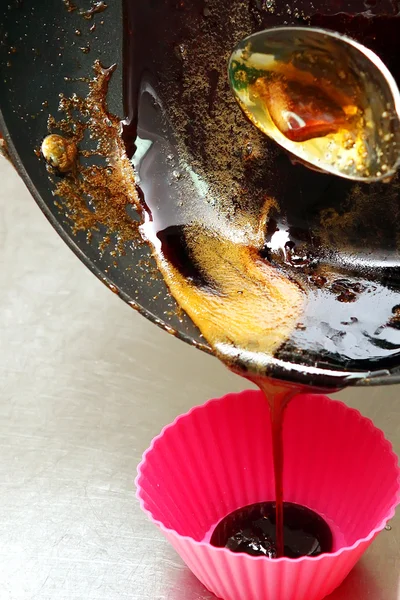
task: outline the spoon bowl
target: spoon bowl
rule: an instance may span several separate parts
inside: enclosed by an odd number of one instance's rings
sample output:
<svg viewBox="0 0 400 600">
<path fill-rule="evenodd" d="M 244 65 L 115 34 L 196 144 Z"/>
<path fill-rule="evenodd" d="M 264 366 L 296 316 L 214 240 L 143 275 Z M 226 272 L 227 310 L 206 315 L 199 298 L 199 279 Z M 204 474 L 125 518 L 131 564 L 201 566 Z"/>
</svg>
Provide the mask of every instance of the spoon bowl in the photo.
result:
<svg viewBox="0 0 400 600">
<path fill-rule="evenodd" d="M 238 44 L 231 55 L 228 68 L 230 85 L 240 106 L 252 123 L 296 158 L 312 168 L 348 179 L 366 182 L 389 180 L 396 172 L 400 163 L 400 94 L 396 82 L 388 69 L 376 54 L 361 44 L 341 34 L 322 29 L 301 27 L 283 27 L 264 30 L 247 37 Z"/>
</svg>

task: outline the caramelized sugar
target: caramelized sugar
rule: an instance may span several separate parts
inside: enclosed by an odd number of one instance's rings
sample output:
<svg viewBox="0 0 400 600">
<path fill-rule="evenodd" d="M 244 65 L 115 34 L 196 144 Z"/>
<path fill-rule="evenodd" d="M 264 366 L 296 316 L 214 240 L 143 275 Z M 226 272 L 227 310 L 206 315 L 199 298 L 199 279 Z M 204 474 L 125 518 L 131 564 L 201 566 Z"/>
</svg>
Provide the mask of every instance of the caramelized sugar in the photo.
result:
<svg viewBox="0 0 400 600">
<path fill-rule="evenodd" d="M 292 12 L 286 4 L 236 0 L 194 0 L 176 3 L 170 0 L 141 4 L 125 0 L 125 99 L 127 116 L 123 134 L 127 150 L 132 160 L 141 192 L 144 220 L 140 232 L 151 243 L 158 265 L 174 297 L 199 328 L 221 360 L 258 383 L 269 371 L 272 358 L 291 362 L 291 372 L 283 375 L 296 381 L 296 362 L 304 380 L 320 368 L 329 370 L 333 378 L 337 369 L 353 371 L 374 366 L 382 367 L 398 361 L 400 339 L 391 324 L 393 306 L 400 305 L 400 295 L 396 279 L 385 268 L 388 255 L 397 268 L 397 219 L 390 219 L 396 235 L 388 235 L 387 226 L 377 216 L 376 196 L 385 202 L 385 211 L 397 216 L 398 181 L 386 187 L 358 186 L 290 164 L 289 158 L 244 119 L 231 94 L 226 75 L 227 61 L 237 41 L 256 30 L 285 22 L 312 23 L 314 16 L 320 27 L 341 28 L 342 16 L 311 15 L 303 11 Z M 287 135 L 309 140 L 318 133 L 350 128 L 351 104 L 335 100 L 323 88 L 317 95 L 307 88 L 305 105 L 288 105 L 287 80 L 275 80 L 282 101 L 276 113 L 268 97 L 275 124 Z M 276 555 L 286 553 L 283 541 L 282 434 L 284 406 L 297 389 L 266 395 L 271 404 L 276 488 Z M 290 121 L 281 119 L 285 109 L 305 121 L 297 130 Z M 362 16 L 373 21 L 379 30 L 381 20 Z M 258 92 L 264 94 L 262 82 L 258 82 Z M 359 34 L 356 24 L 350 33 Z"/>
<path fill-rule="evenodd" d="M 336 133 L 343 128 L 348 129 L 350 125 L 344 108 L 337 103 L 324 91 L 313 86 L 280 77 L 267 83 L 263 78 L 257 79 L 254 85 L 253 96 L 257 95 L 262 103 L 266 105 L 269 114 L 275 126 L 290 140 L 296 142 L 303 142 L 328 135 L 332 133 Z"/>
<path fill-rule="evenodd" d="M 125 2 L 125 98 L 127 119 L 124 125 L 124 139 L 132 158 L 145 203 L 146 222 L 141 231 L 153 245 L 156 258 L 173 295 L 196 323 L 208 341 L 226 362 L 265 373 L 272 357 L 311 368 L 356 371 L 389 368 L 399 361 L 400 339 L 391 314 L 400 301 L 396 272 L 400 265 L 397 244 L 400 239 L 398 212 L 399 183 L 356 185 L 291 164 L 287 156 L 245 120 L 230 91 L 226 75 L 227 62 L 234 45 L 249 33 L 275 25 L 309 24 L 339 31 L 354 37 L 376 51 L 398 76 L 398 20 L 391 3 L 384 3 L 369 12 L 362 2 L 352 6 L 353 14 L 341 14 L 344 2 L 324 3 L 313 11 L 307 1 L 289 9 L 280 1 L 268 7 L 262 2 L 195 0 L 183 3 L 161 0 L 151 5 Z M 343 103 L 332 101 L 323 93 L 300 135 L 309 137 L 314 127 L 338 126 L 343 120 Z"/>
<path fill-rule="evenodd" d="M 236 510 L 221 521 L 214 531 L 211 540 L 211 544 L 217 547 L 225 547 L 234 552 L 243 552 L 255 556 L 265 556 L 269 558 L 278 558 L 276 535 L 275 510 L 275 502 L 264 502 L 255 504 Z M 315 512 L 305 507 L 291 503 L 284 503 L 284 549 L 281 556 L 295 559 L 304 556 L 316 557 L 323 553 L 330 553 L 333 548 L 333 539 L 331 531 L 326 522 Z"/>
</svg>

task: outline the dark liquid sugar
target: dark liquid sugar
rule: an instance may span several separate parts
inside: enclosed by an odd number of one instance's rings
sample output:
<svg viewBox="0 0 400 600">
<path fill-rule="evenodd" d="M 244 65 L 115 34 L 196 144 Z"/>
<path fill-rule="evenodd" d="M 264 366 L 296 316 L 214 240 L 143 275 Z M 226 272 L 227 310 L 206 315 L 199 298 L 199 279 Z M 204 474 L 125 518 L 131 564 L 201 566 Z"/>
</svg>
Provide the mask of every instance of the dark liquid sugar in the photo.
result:
<svg viewBox="0 0 400 600">
<path fill-rule="evenodd" d="M 296 389 L 285 392 L 266 390 L 261 376 L 265 371 L 258 358 L 269 354 L 288 362 L 315 367 L 351 371 L 390 368 L 400 361 L 400 288 L 398 280 L 400 228 L 398 214 L 399 183 L 364 186 L 317 173 L 295 165 L 266 138 L 244 119 L 229 90 L 225 69 L 231 51 L 240 38 L 268 26 L 287 24 L 309 24 L 347 33 L 378 52 L 400 82 L 398 55 L 400 49 L 399 20 L 393 2 L 382 2 L 368 8 L 363 2 L 320 2 L 317 10 L 310 10 L 311 2 L 299 2 L 287 9 L 287 3 L 234 0 L 193 0 L 186 2 L 167 0 L 141 3 L 125 0 L 125 34 L 124 95 L 127 118 L 124 125 L 124 140 L 136 170 L 146 219 L 145 235 L 153 245 L 158 264 L 172 292 L 223 361 L 257 383 L 265 392 L 270 404 L 276 487 L 276 555 L 283 555 L 283 451 L 282 432 L 285 406 Z M 268 306 L 276 284 L 266 291 L 265 308 L 272 311 L 271 334 L 279 330 L 282 336 L 269 346 L 269 335 L 251 327 L 263 318 L 252 309 L 263 280 L 246 304 L 237 302 L 253 283 L 253 267 L 261 261 L 287 281 L 275 305 Z M 249 252 L 236 253 L 235 242 L 226 243 L 225 232 L 229 228 Z M 308 299 L 301 308 L 296 292 Z M 262 242 L 257 232 L 264 226 Z"/>
<path fill-rule="evenodd" d="M 333 537 L 330 528 L 321 516 L 305 507 L 291 503 L 284 503 L 283 509 L 284 521 L 284 545 L 283 552 L 279 554 L 277 550 L 276 523 L 275 513 L 276 507 L 274 502 L 264 502 L 247 506 L 235 511 L 223 519 L 214 530 L 210 543 L 217 547 L 224 547 L 234 552 L 242 552 L 255 556 L 264 556 L 277 559 L 278 555 L 296 559 L 305 556 L 315 556 L 333 551 Z"/>
<path fill-rule="evenodd" d="M 127 119 L 124 126 L 124 140 L 135 165 L 148 219 L 146 233 L 160 257 L 191 282 L 193 290 L 211 292 L 220 297 L 227 294 L 217 272 L 210 273 L 210 264 L 228 262 L 226 247 L 213 248 L 214 255 L 207 264 L 200 248 L 208 246 L 208 239 L 199 241 L 195 223 L 202 223 L 209 238 L 221 240 L 229 227 L 251 249 L 252 261 L 261 260 L 292 283 L 306 299 L 303 309 L 294 314 L 280 342 L 272 348 L 263 348 L 258 335 L 249 334 L 248 347 L 272 354 L 279 360 L 314 367 L 351 372 L 391 368 L 400 361 L 400 289 L 398 277 L 400 228 L 398 214 L 399 182 L 363 186 L 293 165 L 287 156 L 245 120 L 230 91 L 226 74 L 228 57 L 235 44 L 247 34 L 273 25 L 294 24 L 319 26 L 347 33 L 378 52 L 400 82 L 399 63 L 400 39 L 398 32 L 400 21 L 392 2 L 381 2 L 370 8 L 362 2 L 323 2 L 311 11 L 309 2 L 296 2 L 290 11 L 283 2 L 268 3 L 220 0 L 191 0 L 185 3 L 163 0 L 145 4 L 125 1 L 125 37 L 124 94 Z M 246 286 L 246 276 L 239 280 L 240 263 L 231 261 L 239 295 Z M 253 239 L 265 213 L 266 219 L 262 243 Z M 197 317 L 185 308 L 212 346 L 216 348 Z M 266 198 L 271 200 L 267 211 L 263 211 Z M 226 343 L 233 338 L 227 330 Z M 172 293 L 180 301 L 168 280 Z M 216 230 L 208 225 L 219 223 Z M 235 339 L 231 345 L 241 347 Z"/>
</svg>

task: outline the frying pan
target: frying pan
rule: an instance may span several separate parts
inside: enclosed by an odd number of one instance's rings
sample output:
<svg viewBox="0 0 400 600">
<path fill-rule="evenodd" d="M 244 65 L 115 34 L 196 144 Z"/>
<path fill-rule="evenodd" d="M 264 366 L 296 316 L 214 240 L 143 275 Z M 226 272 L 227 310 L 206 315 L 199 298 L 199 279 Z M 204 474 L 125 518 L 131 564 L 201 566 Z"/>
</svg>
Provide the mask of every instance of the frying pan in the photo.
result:
<svg viewBox="0 0 400 600">
<path fill-rule="evenodd" d="M 106 10 L 85 19 L 84 11 L 94 5 L 85 0 L 79 0 L 76 11 L 73 4 L 62 0 L 31 0 L 8 0 L 0 5 L 0 129 L 6 142 L 10 158 L 42 211 L 55 229 L 83 263 L 106 285 L 127 303 L 153 322 L 179 338 L 207 352 L 211 352 L 211 348 L 188 316 L 179 310 L 155 265 L 150 248 L 146 245 L 125 244 L 125 251 L 116 255 L 101 248 L 101 241 L 105 234 L 104 228 L 100 225 L 88 236 L 86 231 L 76 230 L 72 221 L 61 204 L 55 202 L 52 185 L 45 167 L 35 152 L 47 132 L 47 121 L 49 114 L 56 115 L 61 93 L 85 95 L 88 89 L 83 79 L 91 76 L 93 63 L 96 58 L 105 66 L 117 65 L 108 91 L 108 106 L 112 113 L 124 118 L 122 65 L 123 61 L 123 5 L 119 0 L 109 0 Z M 288 346 L 272 365 L 270 375 L 321 387 L 334 385 L 325 362 L 317 356 L 303 366 L 300 350 L 293 344 Z M 380 280 L 390 284 L 390 288 L 396 292 L 399 272 L 397 248 L 393 243 L 393 220 L 397 215 L 387 214 L 387 224 L 383 218 L 380 230 L 382 242 L 372 257 L 384 273 Z M 400 382 L 400 353 L 394 352 L 389 362 L 383 366 L 378 363 L 370 369 L 367 364 L 356 370 L 358 374 L 346 381 L 346 385 L 374 385 Z M 318 179 L 316 184 L 330 190 L 328 196 L 334 196 L 336 183 L 331 180 Z M 299 210 L 288 201 L 287 218 L 298 219 Z M 299 165 L 301 181 L 310 175 Z M 326 242 L 322 250 L 325 256 L 332 250 Z M 158 2 L 149 2 L 146 9 L 147 14 Z M 361 235 L 370 229 L 371 223 L 367 223 Z M 390 262 L 386 249 L 391 248 Z M 118 231 L 110 236 L 117 239 Z M 287 160 L 279 156 L 278 161 Z"/>
</svg>

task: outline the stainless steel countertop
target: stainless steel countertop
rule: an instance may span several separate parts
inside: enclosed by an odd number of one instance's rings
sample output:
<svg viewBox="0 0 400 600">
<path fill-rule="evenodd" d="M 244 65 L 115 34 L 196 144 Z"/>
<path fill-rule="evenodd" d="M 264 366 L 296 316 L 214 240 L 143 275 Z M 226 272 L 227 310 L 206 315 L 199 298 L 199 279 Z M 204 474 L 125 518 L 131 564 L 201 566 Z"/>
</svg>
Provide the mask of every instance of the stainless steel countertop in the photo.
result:
<svg viewBox="0 0 400 600">
<path fill-rule="evenodd" d="M 104 287 L 65 246 L 47 222 L 7 161 L 0 161 L 0 600 L 210 600 L 214 597 L 204 589 L 140 511 L 134 496 L 133 482 L 137 464 L 153 436 L 174 417 L 209 398 L 246 387 L 246 383 L 226 370 L 218 361 L 178 341 L 145 320 Z M 340 589 L 331 596 L 331 600 L 400 600 L 400 511 L 388 531 L 384 531 Z M 400 391 L 397 387 L 345 391 L 337 395 L 375 421 L 386 433 L 400 454 Z"/>
</svg>

